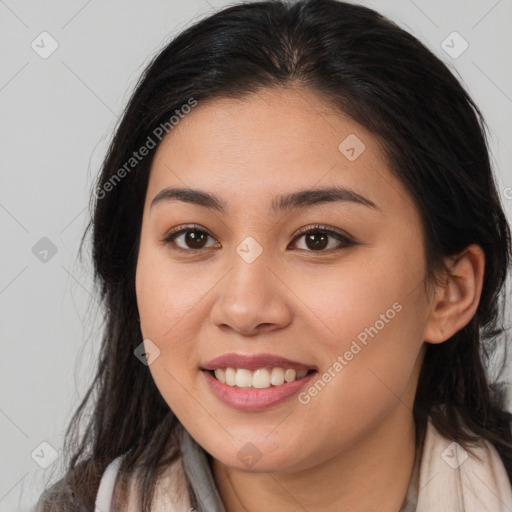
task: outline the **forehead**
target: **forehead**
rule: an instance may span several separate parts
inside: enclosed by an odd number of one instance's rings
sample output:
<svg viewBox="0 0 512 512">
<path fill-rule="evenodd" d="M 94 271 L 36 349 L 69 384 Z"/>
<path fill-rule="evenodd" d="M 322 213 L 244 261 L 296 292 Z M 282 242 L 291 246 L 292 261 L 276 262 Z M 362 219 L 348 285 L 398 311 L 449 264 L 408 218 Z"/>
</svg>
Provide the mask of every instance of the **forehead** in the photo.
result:
<svg viewBox="0 0 512 512">
<path fill-rule="evenodd" d="M 411 202 L 406 190 L 392 174 L 378 138 L 352 119 L 310 90 L 294 89 L 267 90 L 238 99 L 230 98 L 217 98 L 197 105 L 189 114 L 184 115 L 164 139 L 157 150 L 152 164 L 147 196 L 149 201 L 165 187 L 196 188 L 210 191 L 234 208 L 258 204 L 270 208 L 275 203 L 269 199 L 296 190 L 342 186 L 360 193 L 385 209 L 395 206 L 401 201 Z"/>
</svg>

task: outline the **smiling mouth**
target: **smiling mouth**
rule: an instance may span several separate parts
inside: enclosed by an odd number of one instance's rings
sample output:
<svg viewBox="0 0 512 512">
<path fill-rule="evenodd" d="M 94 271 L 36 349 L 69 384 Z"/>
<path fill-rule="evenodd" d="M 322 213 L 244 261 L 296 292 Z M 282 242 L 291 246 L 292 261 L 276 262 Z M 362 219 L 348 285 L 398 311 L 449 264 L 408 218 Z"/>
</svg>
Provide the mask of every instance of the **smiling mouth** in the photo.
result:
<svg viewBox="0 0 512 512">
<path fill-rule="evenodd" d="M 318 372 L 314 369 L 309 370 L 303 369 L 281 368 L 277 367 L 265 368 L 261 368 L 253 371 L 248 369 L 228 367 L 214 370 L 205 370 L 217 380 L 223 384 L 231 387 L 263 389 L 271 387 L 276 387 L 302 379 L 308 375 Z"/>
</svg>

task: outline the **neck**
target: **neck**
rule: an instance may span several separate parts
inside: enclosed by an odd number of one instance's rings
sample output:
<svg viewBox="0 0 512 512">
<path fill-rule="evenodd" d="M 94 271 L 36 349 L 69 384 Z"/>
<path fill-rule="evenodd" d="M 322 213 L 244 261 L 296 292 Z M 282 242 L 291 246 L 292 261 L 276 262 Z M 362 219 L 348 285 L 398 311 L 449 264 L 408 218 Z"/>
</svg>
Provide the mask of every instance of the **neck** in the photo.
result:
<svg viewBox="0 0 512 512">
<path fill-rule="evenodd" d="M 298 509 L 313 510 L 318 512 L 339 511 L 357 511 L 378 510 L 382 512 L 395 512 L 400 510 L 406 495 L 415 461 L 416 443 L 413 415 L 400 403 L 394 413 L 362 440 L 318 466 L 292 473 L 250 473 L 230 469 L 217 460 L 213 459 L 213 473 L 227 512 L 254 512 L 264 510 L 271 512 L 281 512 Z"/>
</svg>

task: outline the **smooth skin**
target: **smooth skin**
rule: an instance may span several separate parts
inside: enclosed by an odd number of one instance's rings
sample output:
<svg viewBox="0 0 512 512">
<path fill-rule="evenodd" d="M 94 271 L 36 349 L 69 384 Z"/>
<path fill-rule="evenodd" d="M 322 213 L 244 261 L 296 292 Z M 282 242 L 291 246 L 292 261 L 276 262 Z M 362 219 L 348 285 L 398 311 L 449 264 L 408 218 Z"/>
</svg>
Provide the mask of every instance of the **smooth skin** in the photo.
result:
<svg viewBox="0 0 512 512">
<path fill-rule="evenodd" d="M 319 512 L 398 512 L 408 489 L 415 456 L 415 436 L 412 409 L 425 343 L 442 343 L 467 324 L 475 313 L 481 293 L 485 257 L 481 248 L 473 244 L 451 261 L 454 276 L 444 278 L 434 287 L 425 286 L 424 240 L 419 213 L 409 193 L 394 176 L 375 135 L 333 107 L 315 93 L 299 86 L 262 91 L 238 100 L 225 98 L 199 103 L 163 140 L 152 163 L 143 216 L 136 281 L 142 335 L 157 346 L 161 354 L 148 366 L 161 395 L 191 435 L 213 458 L 213 473 L 227 512 L 305 510 Z M 271 353 L 318 367 L 320 377 L 367 327 L 372 326 L 396 302 L 403 307 L 324 388 L 304 406 L 296 396 L 263 411 L 244 412 L 225 405 L 212 394 L 200 369 L 211 358 L 227 353 L 252 354 Z M 375 203 L 375 208 L 353 202 L 329 202 L 278 213 L 270 209 L 271 200 L 282 194 L 333 186 L 348 188 Z M 165 187 L 197 188 L 217 196 L 227 205 L 225 212 L 178 200 L 161 201 L 150 208 L 152 199 Z M 346 244 L 318 228 L 316 236 L 329 236 L 320 249 L 297 231 L 318 224 L 342 233 L 353 242 Z M 364 143 L 365 150 L 352 162 L 337 147 L 351 133 Z M 237 247 L 250 235 L 264 251 L 250 264 L 237 253 Z M 262 457 L 250 468 L 237 454 L 250 441 Z M 173 228 L 191 224 L 194 244 L 183 234 L 166 244 L 162 242 Z M 200 244 L 197 229 L 207 232 Z"/>
</svg>

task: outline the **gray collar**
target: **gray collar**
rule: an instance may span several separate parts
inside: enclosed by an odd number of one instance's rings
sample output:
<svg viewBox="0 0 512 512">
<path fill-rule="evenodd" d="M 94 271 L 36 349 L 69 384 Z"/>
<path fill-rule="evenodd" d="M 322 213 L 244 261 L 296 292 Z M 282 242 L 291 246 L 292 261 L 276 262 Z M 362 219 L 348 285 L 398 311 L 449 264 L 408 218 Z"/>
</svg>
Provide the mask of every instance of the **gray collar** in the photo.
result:
<svg viewBox="0 0 512 512">
<path fill-rule="evenodd" d="M 192 491 L 190 498 L 195 509 L 199 512 L 226 512 L 226 511 L 216 485 L 207 457 L 207 453 L 190 435 L 185 428 L 182 428 L 181 443 L 181 449 L 182 453 L 184 470 L 190 487 Z"/>
</svg>

